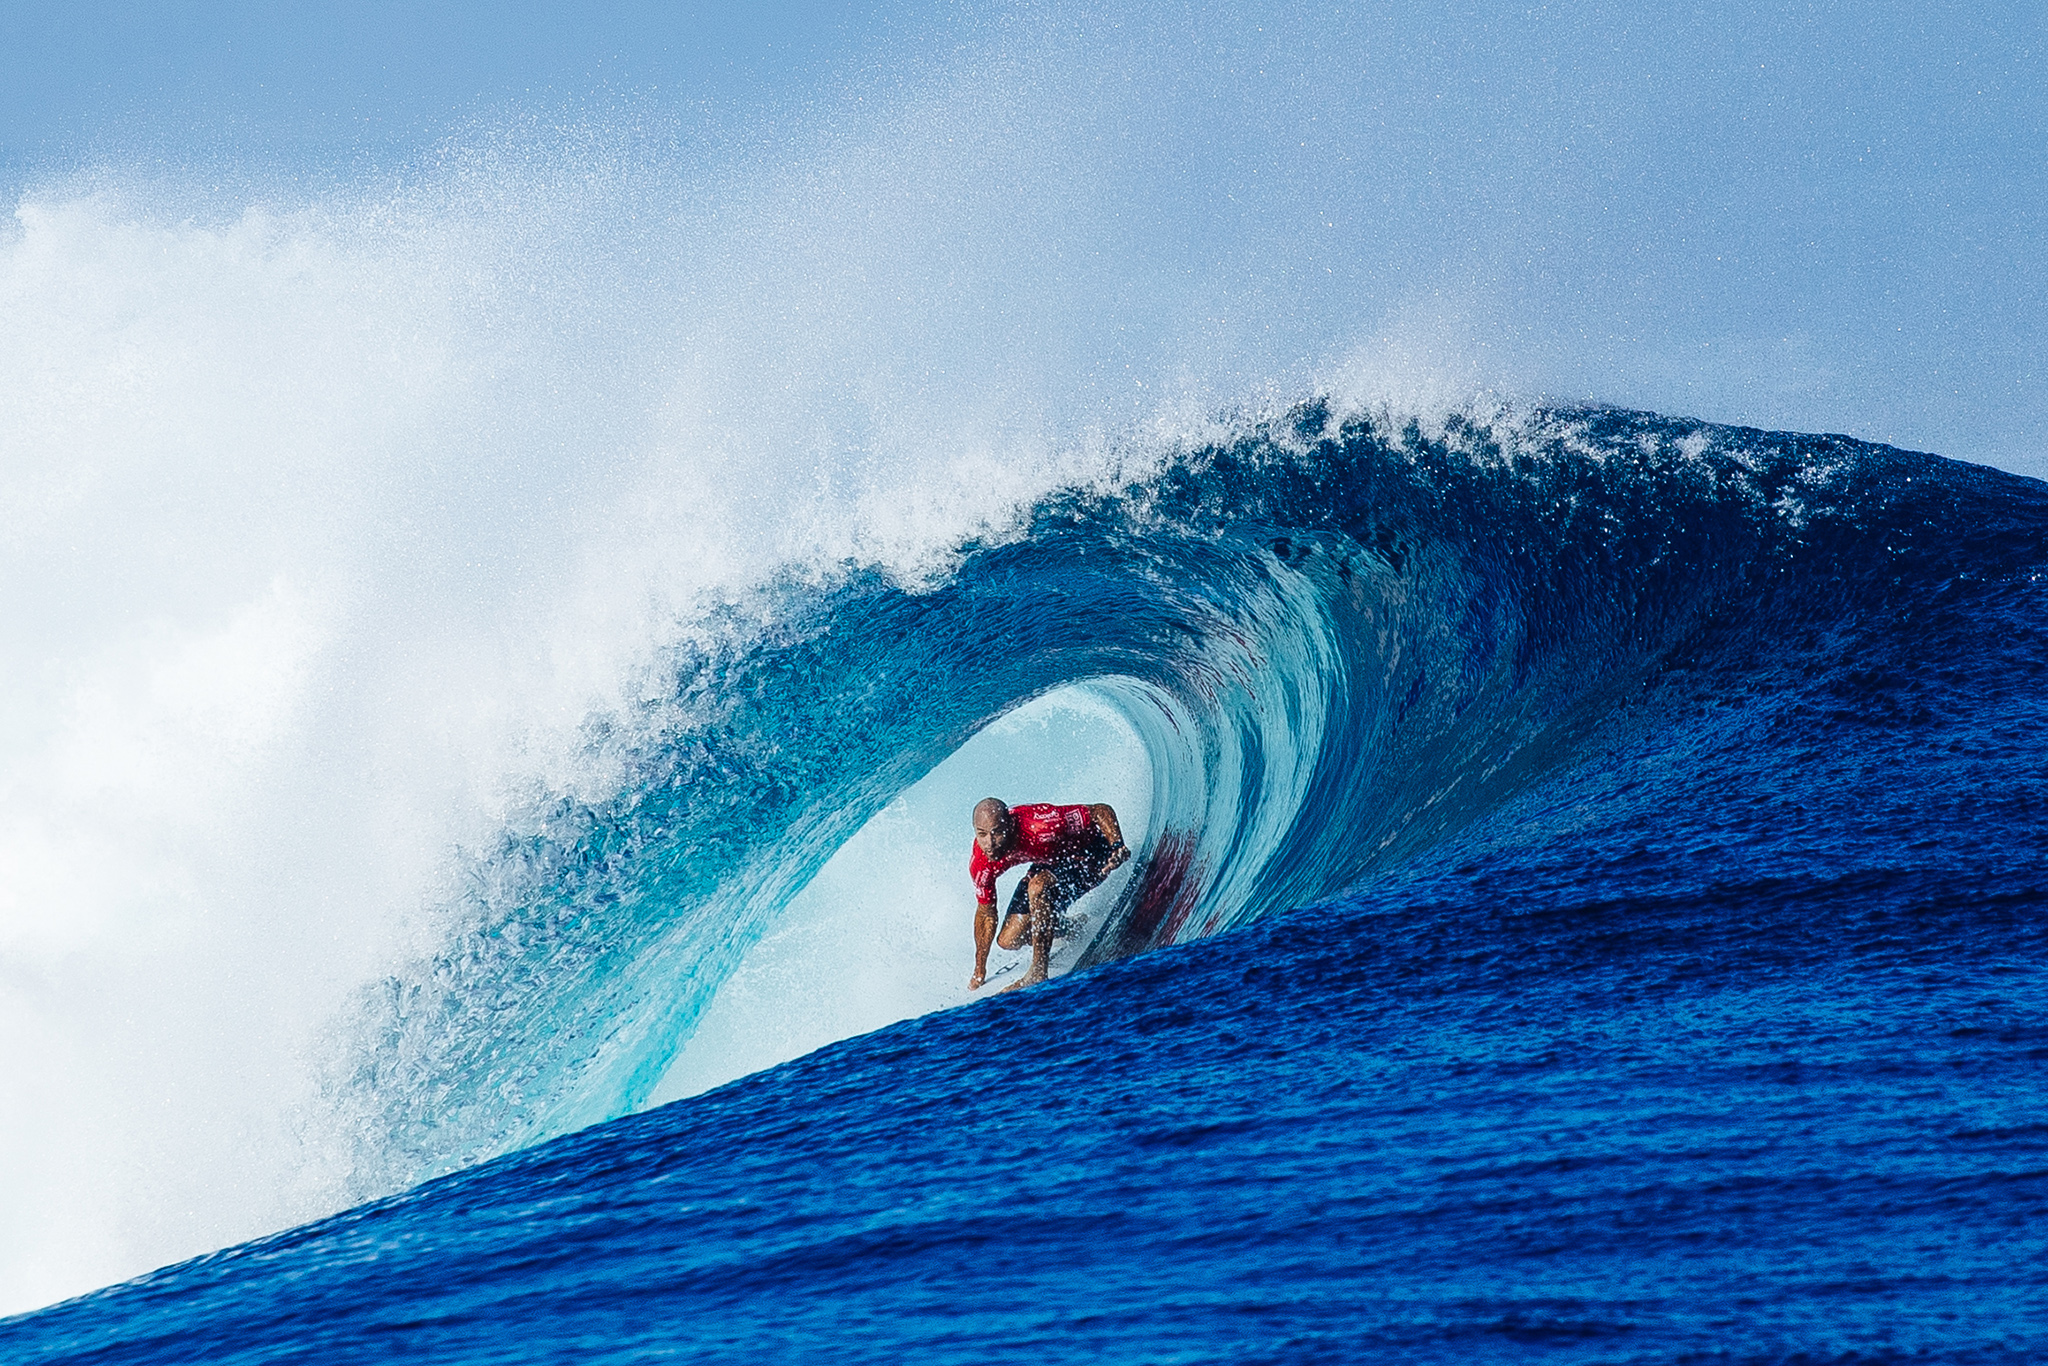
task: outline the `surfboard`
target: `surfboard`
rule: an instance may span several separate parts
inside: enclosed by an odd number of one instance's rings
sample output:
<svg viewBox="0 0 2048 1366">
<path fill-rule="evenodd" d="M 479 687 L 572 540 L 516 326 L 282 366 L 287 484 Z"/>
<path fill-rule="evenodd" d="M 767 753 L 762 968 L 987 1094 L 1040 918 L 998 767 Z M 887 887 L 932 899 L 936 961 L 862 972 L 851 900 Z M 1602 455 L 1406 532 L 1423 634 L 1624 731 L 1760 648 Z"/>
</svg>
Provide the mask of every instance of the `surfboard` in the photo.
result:
<svg viewBox="0 0 2048 1366">
<path fill-rule="evenodd" d="M 1098 927 L 1090 915 L 1070 911 L 1063 918 L 1064 933 L 1056 937 L 1049 964 L 1049 977 L 1057 977 L 1071 971 Z M 1015 950 L 1006 950 L 993 946 L 983 985 L 972 992 L 976 997 L 990 994 L 1011 979 L 1021 976 L 1031 963 L 1031 947 L 1028 941 Z M 1003 961 L 996 961 L 999 954 L 1004 956 Z"/>
</svg>

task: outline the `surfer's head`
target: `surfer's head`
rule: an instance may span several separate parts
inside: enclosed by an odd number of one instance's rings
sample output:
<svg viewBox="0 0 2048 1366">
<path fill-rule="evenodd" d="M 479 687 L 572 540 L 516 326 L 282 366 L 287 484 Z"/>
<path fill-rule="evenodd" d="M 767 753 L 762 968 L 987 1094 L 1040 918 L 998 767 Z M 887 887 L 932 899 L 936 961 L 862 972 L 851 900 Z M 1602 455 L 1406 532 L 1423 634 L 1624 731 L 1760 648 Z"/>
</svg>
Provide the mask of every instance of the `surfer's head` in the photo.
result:
<svg viewBox="0 0 2048 1366">
<path fill-rule="evenodd" d="M 999 856 L 1009 845 L 1015 829 L 1014 819 L 1007 805 L 999 799 L 992 797 L 981 800 L 975 807 L 973 814 L 974 840 L 984 856 L 992 860 Z"/>
</svg>

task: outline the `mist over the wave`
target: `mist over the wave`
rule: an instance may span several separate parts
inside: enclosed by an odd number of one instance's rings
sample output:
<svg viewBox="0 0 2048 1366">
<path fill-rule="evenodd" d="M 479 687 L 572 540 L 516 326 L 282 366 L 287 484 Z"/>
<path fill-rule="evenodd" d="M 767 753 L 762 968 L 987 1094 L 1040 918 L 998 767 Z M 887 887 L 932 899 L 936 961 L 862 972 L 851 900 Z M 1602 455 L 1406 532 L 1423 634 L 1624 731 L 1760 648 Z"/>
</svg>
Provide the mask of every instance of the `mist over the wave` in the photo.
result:
<svg viewBox="0 0 2048 1366">
<path fill-rule="evenodd" d="M 1210 340 L 1186 350 L 1128 337 L 1166 302 L 1104 288 L 1117 266 L 1084 259 L 1102 202 L 1054 166 L 1061 127 L 1044 112 L 989 106 L 979 77 L 970 101 L 950 87 L 920 92 L 763 167 L 693 164 L 616 126 L 514 126 L 458 137 L 412 178 L 314 195 L 284 185 L 224 208 L 195 188 L 116 170 L 21 199 L 3 261 L 9 610 L 3 823 L 9 1072 L 7 1308 L 24 1307 L 333 1207 L 357 1136 L 327 1132 L 313 1094 L 337 1013 L 359 983 L 452 931 L 434 916 L 471 845 L 532 792 L 601 793 L 612 776 L 587 768 L 575 734 L 587 714 L 633 700 L 646 660 L 701 607 L 783 565 L 868 560 L 913 577 L 941 570 L 946 549 L 1062 482 L 1114 477 L 1140 414 L 1173 424 L 1244 388 Z"/>
<path fill-rule="evenodd" d="M 942 576 L 964 537 L 1007 535 L 1022 507 L 1059 485 L 1114 486 L 1236 410 L 1273 408 L 1324 386 L 1417 412 L 1523 393 L 1610 399 L 1774 425 L 1844 429 L 2027 467 L 2047 427 L 2018 394 L 2024 365 L 1957 385 L 1925 365 L 1943 275 L 1902 252 L 1875 285 L 1883 245 L 1924 224 L 1905 160 L 1852 169 L 1852 119 L 1817 134 L 1775 85 L 1705 121 L 1701 142 L 1752 116 L 1771 131 L 1732 188 L 1675 128 L 1778 33 L 1674 47 L 1646 66 L 1657 95 L 1619 81 L 1644 50 L 1620 28 L 1313 15 L 1290 8 L 1162 22 L 1037 11 L 969 26 L 971 42 L 911 77 L 885 65 L 842 76 L 759 121 L 709 124 L 661 97 L 607 97 L 484 115 L 392 171 L 276 174 L 111 155 L 31 181 L 0 238 L 0 572 L 9 586 L 0 713 L 0 1035 L 10 1052 L 0 1128 L 0 1311 L 22 1308 L 335 1207 L 360 1134 L 334 1132 L 315 1092 L 352 992 L 450 935 L 463 857 L 541 796 L 602 797 L 618 780 L 578 739 L 587 718 L 628 713 L 658 680 L 658 651 L 705 626 L 704 611 L 787 566 L 817 573 L 855 560 L 912 583 Z M 1937 340 L 1952 369 L 2027 341 L 2036 280 L 2022 270 Z M 1747 205 L 1796 184 L 1801 222 L 1865 191 L 1892 206 L 1878 230 L 1796 247 L 1749 223 Z M 2004 147 L 1946 172 L 1958 239 L 2009 255 L 1977 190 L 2027 157 Z M 1894 52 L 1866 102 L 1916 70 Z M 1788 286 L 1783 263 L 1817 250 L 1822 264 Z M 1807 71 L 1821 93 L 1848 78 L 1826 62 Z"/>
</svg>

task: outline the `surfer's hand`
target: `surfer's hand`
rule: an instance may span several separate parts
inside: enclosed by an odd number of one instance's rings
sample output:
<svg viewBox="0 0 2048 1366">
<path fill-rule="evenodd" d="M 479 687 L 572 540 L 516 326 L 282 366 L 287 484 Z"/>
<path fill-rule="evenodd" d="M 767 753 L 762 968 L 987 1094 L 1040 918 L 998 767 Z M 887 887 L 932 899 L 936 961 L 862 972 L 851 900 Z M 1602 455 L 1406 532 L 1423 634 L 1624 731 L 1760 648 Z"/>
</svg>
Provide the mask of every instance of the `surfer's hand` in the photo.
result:
<svg viewBox="0 0 2048 1366">
<path fill-rule="evenodd" d="M 1105 875 L 1119 867 L 1130 858 L 1130 851 L 1126 845 L 1119 843 L 1111 851 L 1103 866 L 1103 870 Z"/>
</svg>

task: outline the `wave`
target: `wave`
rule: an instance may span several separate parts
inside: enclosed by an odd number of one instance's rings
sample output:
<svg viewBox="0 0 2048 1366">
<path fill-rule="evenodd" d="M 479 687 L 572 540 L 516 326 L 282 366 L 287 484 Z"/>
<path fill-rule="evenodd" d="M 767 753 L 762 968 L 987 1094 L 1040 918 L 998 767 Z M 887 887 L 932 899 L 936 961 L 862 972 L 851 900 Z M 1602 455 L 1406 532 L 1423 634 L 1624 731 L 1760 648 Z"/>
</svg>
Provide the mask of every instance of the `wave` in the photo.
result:
<svg viewBox="0 0 2048 1366">
<path fill-rule="evenodd" d="M 362 1135 L 356 1188 L 371 1194 L 631 1111 L 645 1104 L 722 984 L 793 899 L 861 825 L 994 720 L 1059 689 L 1085 690 L 1142 738 L 1154 794 L 1139 867 L 1076 960 L 1081 968 L 1227 929 L 1330 896 L 1424 851 L 1556 772 L 1658 676 L 1798 618 L 1826 619 L 1855 576 L 1812 572 L 1841 530 L 1864 525 L 1940 462 L 1840 438 L 1773 435 L 1613 409 L 1537 409 L 1421 420 L 1318 399 L 1165 455 L 1116 486 L 1070 487 L 1037 501 L 1014 529 L 961 543 L 948 570 L 914 581 L 859 562 L 782 578 L 721 604 L 666 651 L 638 706 L 591 718 L 582 732 L 588 767 L 614 775 L 600 800 L 536 790 L 491 845 L 470 852 L 447 947 L 386 978 L 360 1002 L 330 1098 Z"/>
<path fill-rule="evenodd" d="M 898 1023 L 704 1094 L 480 1163 L 390 1198 L 0 1325 L 0 1343 L 22 1360 L 358 1359 L 366 1352 L 489 1361 L 707 1353 L 846 1360 L 1141 1357 L 1176 1339 L 1198 1355 L 1464 1362 L 1576 1347 L 1643 1357 L 2039 1359 L 2043 1343 L 2040 1130 L 2028 1110 L 2042 1055 L 2048 884 L 2039 858 L 2048 486 L 1898 450 L 1597 409 L 1454 417 L 1432 427 L 1317 402 L 1173 454 L 1117 486 L 1069 489 L 915 582 L 856 565 L 764 586 L 671 651 L 663 689 L 586 736 L 617 779 L 605 800 L 539 799 L 471 864 L 467 930 L 360 1006 L 362 1062 L 336 1092 L 407 1144 L 360 1180 L 463 1159 L 638 1102 L 742 950 L 867 812 L 1077 689 L 1140 742 L 1152 791 L 1141 861 L 1073 972 L 1043 989 Z M 934 836 L 963 889 L 961 810 Z"/>
</svg>

